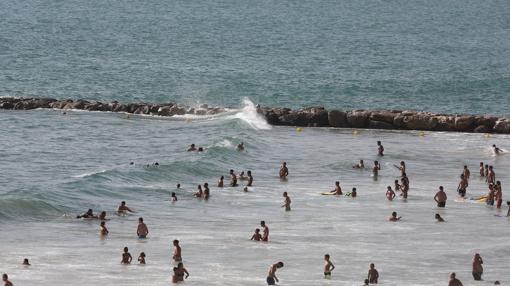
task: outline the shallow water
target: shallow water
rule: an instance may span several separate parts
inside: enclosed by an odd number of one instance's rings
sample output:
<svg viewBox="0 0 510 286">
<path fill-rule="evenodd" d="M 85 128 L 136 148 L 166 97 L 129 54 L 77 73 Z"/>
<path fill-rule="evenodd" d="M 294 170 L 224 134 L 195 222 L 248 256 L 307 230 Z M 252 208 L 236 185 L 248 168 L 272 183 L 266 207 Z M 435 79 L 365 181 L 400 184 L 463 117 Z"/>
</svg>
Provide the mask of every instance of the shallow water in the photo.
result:
<svg viewBox="0 0 510 286">
<path fill-rule="evenodd" d="M 464 285 L 490 285 L 493 280 L 509 281 L 509 218 L 493 216 L 506 214 L 506 205 L 501 212 L 482 204 L 454 203 L 457 180 L 464 164 L 468 164 L 473 174 L 467 196 L 476 196 L 486 192 L 486 184 L 478 178 L 478 162 L 483 161 L 493 165 L 505 192 L 508 181 L 509 155 L 494 157 L 487 146 L 497 144 L 504 148 L 509 136 L 453 133 L 412 132 L 359 130 L 356 135 L 349 129 L 305 128 L 301 133 L 290 127 L 268 127 L 255 114 L 252 108 L 248 107 L 228 115 L 202 120 L 166 119 L 91 112 L 69 112 L 66 116 L 54 110 L 0 112 L 0 145 L 4 147 L 0 175 L 0 220 L 2 224 L 0 271 L 9 273 L 16 285 L 33 285 L 34 281 L 41 285 L 169 285 L 171 269 L 171 243 L 174 238 L 181 241 L 185 265 L 191 274 L 185 285 L 264 285 L 268 264 L 282 260 L 286 265 L 279 273 L 282 285 L 361 285 L 371 262 L 375 263 L 381 275 L 380 285 L 445 285 L 449 272 L 455 271 L 463 282 L 471 281 L 470 264 L 474 252 L 480 252 L 485 262 L 485 282 Z M 227 175 L 230 168 L 238 171 L 252 169 L 256 185 L 246 194 L 239 188 L 211 188 L 212 195 L 208 202 L 191 197 L 198 183 L 207 182 L 213 186 L 221 175 Z M 386 186 L 392 184 L 399 172 L 392 166 L 406 160 L 411 186 L 409 200 L 389 202 L 384 197 Z M 77 220 L 72 217 L 89 208 L 108 211 L 110 236 L 103 240 L 98 237 L 98 222 Z M 120 255 L 124 246 L 128 246 L 135 259 L 141 250 L 147 254 L 147 266 L 120 266 Z M 350 168 L 359 159 L 364 159 L 368 167 L 373 159 L 380 159 L 383 167 L 378 180 L 374 180 L 369 170 L 361 171 Z M 331 190 L 335 180 L 340 180 L 344 191 L 357 187 L 358 198 L 322 196 L 318 193 Z M 248 241 L 261 219 L 270 226 L 270 242 L 266 244 Z M 439 185 L 444 185 L 450 199 L 445 210 L 437 210 L 432 198 Z M 322 278 L 322 256 L 328 252 L 337 267 L 330 281 Z M 149 238 L 140 242 L 135 235 L 138 216 L 143 216 L 150 230 Z M 111 214 L 122 199 L 138 213 L 125 218 Z M 281 161 L 289 162 L 290 180 L 282 183 L 276 176 Z M 291 212 L 284 212 L 280 207 L 283 191 L 288 191 L 293 203 Z M 185 152 L 186 146 L 192 142 L 207 149 L 203 154 Z M 386 150 L 384 158 L 375 157 L 377 140 L 382 140 Z M 390 223 L 385 220 L 394 210 L 404 217 L 400 223 Z M 448 223 L 435 224 L 433 215 L 440 212 Z M 18 265 L 27 256 L 33 265 L 27 270 Z M 246 152 L 235 152 L 235 145 L 243 140 L 246 145 Z M 172 204 L 168 199 L 172 191 L 176 191 L 180 201 Z M 182 183 L 182 190 L 175 190 L 176 183 Z M 159 167 L 144 167 L 158 161 Z"/>
</svg>

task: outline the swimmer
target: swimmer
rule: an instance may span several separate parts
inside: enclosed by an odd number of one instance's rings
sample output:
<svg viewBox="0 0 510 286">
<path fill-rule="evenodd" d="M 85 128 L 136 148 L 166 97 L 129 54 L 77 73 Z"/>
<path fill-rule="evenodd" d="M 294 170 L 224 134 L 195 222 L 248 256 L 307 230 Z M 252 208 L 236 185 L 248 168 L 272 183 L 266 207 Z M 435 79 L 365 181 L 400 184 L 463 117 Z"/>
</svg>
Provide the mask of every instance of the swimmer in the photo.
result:
<svg viewBox="0 0 510 286">
<path fill-rule="evenodd" d="M 489 170 L 489 166 L 490 165 L 486 164 L 485 163 L 484 170 L 485 177 L 488 177 Z M 487 182 L 487 179 L 486 180 Z"/>
<path fill-rule="evenodd" d="M 407 177 L 408 176 L 405 176 L 401 178 L 400 191 L 401 189 L 401 196 L 404 198 L 402 199 L 407 199 L 409 187 L 409 181 Z"/>
<path fill-rule="evenodd" d="M 392 212 L 391 216 L 387 219 L 392 222 L 394 222 L 399 221 L 401 218 L 401 216 L 397 216 L 397 212 Z"/>
<path fill-rule="evenodd" d="M 325 278 L 329 278 L 331 277 L 331 273 L 335 268 L 334 264 L 330 261 L 330 256 L 329 254 L 325 254 L 324 257 L 324 274 Z"/>
<path fill-rule="evenodd" d="M 510 201 L 507 201 L 508 210 L 507 215 L 507 217 L 510 217 Z"/>
<path fill-rule="evenodd" d="M 258 228 L 256 228 L 255 231 L 250 240 L 259 241 L 262 239 L 262 235 L 260 233 L 260 229 Z"/>
<path fill-rule="evenodd" d="M 138 260 L 139 264 L 145 265 L 146 263 L 145 258 L 146 256 L 144 252 L 141 252 L 139 255 Z"/>
<path fill-rule="evenodd" d="M 382 144 L 381 145 L 381 141 L 377 141 L 378 151 L 378 156 L 384 156 L 384 148 Z"/>
<path fill-rule="evenodd" d="M 353 198 L 357 197 L 357 191 L 355 187 L 353 187 L 351 193 L 351 197 Z"/>
<path fill-rule="evenodd" d="M 106 212 L 104 211 L 102 211 L 98 217 L 99 220 L 104 220 L 102 221 L 107 220 L 108 220 L 106 217 Z"/>
<path fill-rule="evenodd" d="M 473 258 L 472 263 L 472 274 L 475 281 L 480 281 L 482 280 L 483 268 L 482 263 L 483 265 L 483 261 L 480 255 L 481 254 L 476 253 Z"/>
<path fill-rule="evenodd" d="M 352 167 L 352 168 L 357 169 L 364 169 L 364 164 L 363 160 L 359 160 L 359 163 L 353 166 Z"/>
<path fill-rule="evenodd" d="M 242 172 L 239 174 L 239 180 L 244 181 L 242 180 L 247 180 L 247 178 L 244 173 L 244 171 L 240 171 Z"/>
<path fill-rule="evenodd" d="M 395 197 L 396 196 L 394 191 L 392 190 L 391 186 L 387 186 L 386 197 L 389 201 L 392 201 Z"/>
<path fill-rule="evenodd" d="M 464 165 L 463 172 L 464 175 L 467 180 L 471 179 L 470 178 L 470 171 L 467 166 L 468 165 Z"/>
<path fill-rule="evenodd" d="M 171 201 L 174 202 L 178 201 L 177 197 L 175 192 L 172 192 L 171 195 Z"/>
<path fill-rule="evenodd" d="M 178 183 L 176 187 L 178 189 L 182 188 L 180 187 L 182 186 Z"/>
<path fill-rule="evenodd" d="M 288 192 L 284 192 L 283 194 L 284 200 L 283 205 L 280 207 L 285 207 L 285 211 L 289 211 L 291 210 L 290 203 L 291 205 L 291 200 L 287 193 Z"/>
<path fill-rule="evenodd" d="M 181 255 L 182 250 L 179 244 L 179 240 L 174 240 L 173 243 L 174 249 L 173 254 L 172 258 L 173 257 L 174 262 L 178 263 L 181 262 L 182 262 L 182 253 Z"/>
<path fill-rule="evenodd" d="M 381 167 L 378 161 L 374 161 L 374 165 L 372 169 L 374 177 L 378 176 L 378 171 L 381 170 Z"/>
<path fill-rule="evenodd" d="M 210 196 L 210 190 L 208 186 L 208 183 L 204 183 L 204 188 L 203 195 L 204 199 L 206 199 L 207 200 Z"/>
<path fill-rule="evenodd" d="M 75 218 L 87 218 L 91 219 L 93 218 L 97 218 L 97 216 L 93 214 L 93 210 L 91 209 L 87 209 L 89 210 L 85 213 L 81 215 L 79 215 Z"/>
<path fill-rule="evenodd" d="M 406 174 L 406 168 L 405 163 L 406 162 L 402 161 L 400 162 L 400 166 L 393 165 L 395 166 L 395 167 L 401 171 L 401 176 L 405 176 L 403 175 Z"/>
<path fill-rule="evenodd" d="M 486 204 L 492 206 L 494 205 L 495 190 L 494 189 L 493 184 L 489 184 L 489 191 L 486 200 Z"/>
<path fill-rule="evenodd" d="M 191 144 L 187 150 L 189 152 L 193 151 L 197 151 L 195 144 Z"/>
<path fill-rule="evenodd" d="M 28 258 L 24 258 L 22 265 L 25 266 L 30 266 L 31 264 L 29 262 Z"/>
<path fill-rule="evenodd" d="M 448 286 L 463 286 L 462 282 L 456 278 L 456 275 L 453 271 L 450 275 L 450 278 Z"/>
<path fill-rule="evenodd" d="M 224 187 L 224 176 L 221 176 L 218 182 L 217 187 L 222 188 Z"/>
<path fill-rule="evenodd" d="M 284 266 L 283 262 L 279 262 L 275 264 L 274 264 L 269 267 L 267 278 L 266 280 L 268 285 L 275 285 L 276 282 L 279 282 L 278 278 L 276 277 L 276 273 L 277 269 L 281 268 Z"/>
<path fill-rule="evenodd" d="M 334 195 L 341 195 L 343 194 L 341 189 L 339 181 L 336 181 L 335 184 L 335 189 L 331 191 L 330 192 L 330 193 L 334 193 Z"/>
<path fill-rule="evenodd" d="M 246 186 L 251 187 L 253 183 L 253 178 L 252 174 L 250 170 L 248 170 L 247 173 L 248 182 Z"/>
<path fill-rule="evenodd" d="M 265 222 L 266 221 L 261 221 L 260 224 L 261 227 L 263 228 L 262 241 L 267 242 L 268 242 L 269 233 L 269 229 Z"/>
<path fill-rule="evenodd" d="M 108 235 L 109 232 L 105 225 L 105 221 L 101 221 L 100 225 L 99 232 L 101 236 L 105 236 Z"/>
<path fill-rule="evenodd" d="M 147 225 L 143 222 L 143 218 L 141 216 L 138 220 L 137 235 L 140 239 L 145 239 L 147 236 L 149 232 Z"/>
<path fill-rule="evenodd" d="M 198 190 L 194 195 L 194 197 L 201 198 L 203 195 L 202 186 L 199 184 L 197 188 Z"/>
<path fill-rule="evenodd" d="M 366 279 L 365 278 L 363 286 L 369 286 L 369 281 L 370 280 Z"/>
<path fill-rule="evenodd" d="M 439 222 L 445 222 L 445 220 L 439 215 L 441 214 L 436 213 L 435 216 L 436 221 Z"/>
<path fill-rule="evenodd" d="M 440 185 L 439 190 L 435 195 L 434 198 L 435 202 L 436 200 L 437 206 L 437 207 L 444 208 L 446 204 L 447 196 L 442 185 L 441 187 Z"/>
<path fill-rule="evenodd" d="M 402 186 L 399 184 L 399 180 L 395 180 L 394 183 L 395 191 L 401 191 Z"/>
<path fill-rule="evenodd" d="M 180 262 L 177 267 L 174 267 L 174 274 L 172 278 L 172 282 L 175 283 L 184 281 L 185 278 L 186 280 L 189 276 L 189 272 L 184 267 L 182 262 Z M 185 275 L 187 276 L 184 276 Z"/>
<path fill-rule="evenodd" d="M 370 268 L 368 272 L 368 279 L 370 284 L 377 284 L 378 282 L 379 274 L 375 267 L 374 263 L 371 263 L 370 266 Z"/>
<path fill-rule="evenodd" d="M 461 174 L 460 179 L 460 181 L 458 185 L 457 191 L 459 195 L 463 198 L 464 198 L 466 194 L 466 190 L 468 186 L 468 181 L 465 179 L 464 174 Z"/>
<path fill-rule="evenodd" d="M 4 273 L 2 276 L 2 281 L 4 282 L 4 286 L 13 286 L 13 285 L 8 279 L 8 275 Z"/>
<path fill-rule="evenodd" d="M 248 192 L 248 190 L 249 192 L 248 187 L 245 186 L 243 189 L 244 192 Z"/>
<path fill-rule="evenodd" d="M 231 169 L 229 173 L 230 175 L 230 185 L 231 187 L 235 187 L 238 186 L 237 181 L 237 177 L 235 173 L 233 172 L 235 171 Z"/>
<path fill-rule="evenodd" d="M 132 256 L 131 255 L 128 251 L 128 247 L 124 247 L 124 251 L 122 255 L 121 265 L 122 264 L 130 264 L 132 260 Z"/>
<path fill-rule="evenodd" d="M 499 181 L 497 181 L 495 187 L 494 185 L 495 195 L 496 206 L 499 210 L 500 209 L 503 201 L 502 198 L 502 193 L 501 182 Z"/>
<path fill-rule="evenodd" d="M 280 179 L 286 179 L 289 174 L 289 173 L 286 162 L 283 162 L 282 166 L 280 167 L 279 174 Z"/>
<path fill-rule="evenodd" d="M 244 149 L 244 142 L 241 142 L 241 143 L 237 145 L 237 151 L 243 151 Z"/>
<path fill-rule="evenodd" d="M 498 155 L 498 154 L 502 153 L 502 150 L 495 145 L 494 143 L 492 146 L 494 154 Z"/>
<path fill-rule="evenodd" d="M 495 173 L 493 169 L 493 165 L 489 166 L 487 178 L 487 183 L 492 184 L 490 183 L 494 184 L 495 182 Z"/>
<path fill-rule="evenodd" d="M 199 147 L 197 151 L 199 152 L 203 152 L 204 151 L 203 147 Z"/>
<path fill-rule="evenodd" d="M 482 162 L 480 162 L 479 172 L 481 177 L 484 177 L 485 176 L 484 167 L 484 163 Z"/>
<path fill-rule="evenodd" d="M 120 206 L 118 206 L 117 211 L 117 213 L 124 213 L 129 212 L 134 213 L 134 211 L 130 209 L 130 208 L 126 206 L 126 202 L 124 201 L 122 201 Z"/>
</svg>

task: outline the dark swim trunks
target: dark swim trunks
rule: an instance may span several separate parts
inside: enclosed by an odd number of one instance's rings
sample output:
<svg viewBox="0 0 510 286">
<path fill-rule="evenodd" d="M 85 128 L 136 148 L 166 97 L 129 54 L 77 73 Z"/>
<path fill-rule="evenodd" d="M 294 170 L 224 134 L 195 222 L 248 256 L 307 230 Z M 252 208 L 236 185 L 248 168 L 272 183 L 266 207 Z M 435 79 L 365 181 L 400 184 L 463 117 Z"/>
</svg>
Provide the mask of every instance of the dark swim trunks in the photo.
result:
<svg viewBox="0 0 510 286">
<path fill-rule="evenodd" d="M 146 235 L 139 235 L 139 237 L 138 235 L 139 239 L 145 239 L 146 237 Z"/>
<path fill-rule="evenodd" d="M 267 278 L 266 280 L 268 285 L 275 285 L 275 279 L 272 277 L 267 277 Z"/>
<path fill-rule="evenodd" d="M 447 202 L 439 202 L 438 201 L 437 206 L 440 207 L 444 208 L 446 203 Z"/>
<path fill-rule="evenodd" d="M 459 189 L 458 192 L 461 196 L 462 197 L 464 197 L 466 194 L 466 189 Z"/>
<path fill-rule="evenodd" d="M 479 281 L 481 280 L 482 273 L 472 272 L 472 273 L 474 280 Z"/>
</svg>

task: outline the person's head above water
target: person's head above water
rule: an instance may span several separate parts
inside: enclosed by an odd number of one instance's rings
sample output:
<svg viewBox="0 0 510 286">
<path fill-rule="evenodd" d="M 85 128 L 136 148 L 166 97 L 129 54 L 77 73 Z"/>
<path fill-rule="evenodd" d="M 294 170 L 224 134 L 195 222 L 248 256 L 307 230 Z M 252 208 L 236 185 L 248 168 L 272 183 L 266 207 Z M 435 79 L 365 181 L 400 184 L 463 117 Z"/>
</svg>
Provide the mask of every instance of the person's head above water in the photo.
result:
<svg viewBox="0 0 510 286">
<path fill-rule="evenodd" d="M 263 228 L 265 225 L 265 221 L 261 221 L 260 224 Z"/>
<path fill-rule="evenodd" d="M 276 265 L 277 268 L 281 268 L 284 267 L 284 263 L 282 262 L 278 262 Z"/>
<path fill-rule="evenodd" d="M 392 217 L 396 217 L 397 216 L 397 212 L 393 211 L 395 212 L 392 212 Z"/>
<path fill-rule="evenodd" d="M 179 240 L 174 240 L 173 243 L 174 246 L 178 246 L 179 244 Z"/>
<path fill-rule="evenodd" d="M 138 219 L 139 223 L 143 223 L 143 218 L 142 217 L 138 217 L 140 218 Z"/>
<path fill-rule="evenodd" d="M 124 202 L 123 200 L 121 203 L 122 206 L 125 206 L 126 204 L 125 200 Z"/>
</svg>

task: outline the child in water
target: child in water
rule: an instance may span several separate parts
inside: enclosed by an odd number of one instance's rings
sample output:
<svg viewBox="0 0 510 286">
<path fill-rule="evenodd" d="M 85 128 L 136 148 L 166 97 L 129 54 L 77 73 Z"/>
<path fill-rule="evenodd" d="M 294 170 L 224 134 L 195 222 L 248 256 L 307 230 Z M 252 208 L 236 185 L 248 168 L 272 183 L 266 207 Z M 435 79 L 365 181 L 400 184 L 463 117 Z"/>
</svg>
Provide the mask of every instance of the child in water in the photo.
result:
<svg viewBox="0 0 510 286">
<path fill-rule="evenodd" d="M 145 259 L 146 256 L 144 252 L 141 252 L 138 258 L 138 262 L 141 264 L 145 265 L 146 264 Z"/>
<path fill-rule="evenodd" d="M 124 247 L 124 251 L 122 255 L 121 265 L 122 264 L 130 264 L 132 260 L 132 256 L 131 255 L 128 251 L 128 247 Z"/>
<path fill-rule="evenodd" d="M 260 233 L 260 229 L 258 228 L 256 228 L 254 233 L 251 238 L 251 240 L 258 241 L 260 241 L 262 239 L 262 235 Z"/>
</svg>

